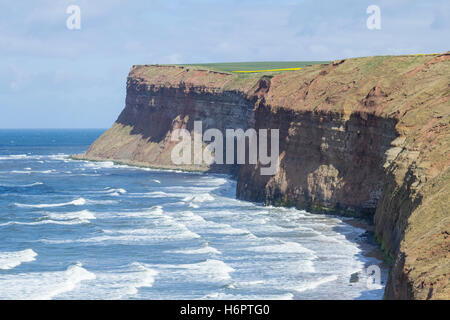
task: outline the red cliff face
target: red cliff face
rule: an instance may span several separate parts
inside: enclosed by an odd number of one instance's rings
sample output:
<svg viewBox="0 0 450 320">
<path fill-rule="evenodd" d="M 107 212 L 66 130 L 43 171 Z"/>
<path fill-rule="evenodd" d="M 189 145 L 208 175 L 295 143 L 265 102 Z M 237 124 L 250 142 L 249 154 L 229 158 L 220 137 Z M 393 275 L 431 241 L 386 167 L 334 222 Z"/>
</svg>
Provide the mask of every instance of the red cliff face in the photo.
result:
<svg viewBox="0 0 450 320">
<path fill-rule="evenodd" d="M 280 128 L 280 156 L 278 172 L 273 176 L 261 176 L 255 166 L 245 165 L 240 169 L 237 190 L 237 196 L 243 199 L 262 201 L 268 204 L 294 206 L 312 211 L 332 211 L 350 215 L 373 216 L 383 185 L 383 165 L 385 161 L 385 151 L 390 148 L 390 142 L 396 138 L 395 120 L 381 118 L 373 115 L 365 116 L 355 113 L 347 118 L 340 113 L 326 112 L 297 111 L 281 109 L 275 114 L 266 106 L 259 106 L 255 111 L 256 128 Z"/>
<path fill-rule="evenodd" d="M 450 192 L 449 91 L 450 55 L 433 55 L 360 58 L 307 67 L 302 70 L 282 73 L 240 75 L 203 70 L 198 67 L 133 66 L 128 79 L 126 106 L 113 127 L 97 140 L 81 158 L 97 160 L 112 160 L 138 165 L 233 173 L 238 177 L 237 196 L 243 199 L 262 201 L 268 204 L 294 206 L 317 212 L 330 212 L 369 217 L 373 217 L 378 241 L 393 263 L 386 290 L 386 297 L 390 299 L 449 299 L 450 249 L 448 214 Z M 202 121 L 203 129 L 216 128 L 220 130 L 241 128 L 280 129 L 280 151 L 278 172 L 272 176 L 261 176 L 260 165 L 188 165 L 176 166 L 171 161 L 170 155 L 175 143 L 169 140 L 174 129 L 184 128 L 192 132 L 195 119 Z"/>
</svg>

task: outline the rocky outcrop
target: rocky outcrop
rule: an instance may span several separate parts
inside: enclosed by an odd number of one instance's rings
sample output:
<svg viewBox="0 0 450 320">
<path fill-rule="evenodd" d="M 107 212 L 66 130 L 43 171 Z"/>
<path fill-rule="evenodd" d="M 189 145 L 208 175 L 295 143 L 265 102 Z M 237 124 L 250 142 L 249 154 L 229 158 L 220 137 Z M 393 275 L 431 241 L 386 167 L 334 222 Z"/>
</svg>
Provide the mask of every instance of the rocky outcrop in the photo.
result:
<svg viewBox="0 0 450 320">
<path fill-rule="evenodd" d="M 392 265 L 386 291 L 387 299 L 450 299 L 449 274 L 450 270 L 449 205 L 450 194 L 449 166 L 450 162 L 449 103 L 450 54 L 431 55 L 369 57 L 337 61 L 329 64 L 309 66 L 300 71 L 240 75 L 213 71 L 191 66 L 133 66 L 128 77 L 126 106 L 113 127 L 98 139 L 81 158 L 95 160 L 111 160 L 138 165 L 233 173 L 238 177 L 237 194 L 239 198 L 264 202 L 268 204 L 294 206 L 317 212 L 329 212 L 367 217 L 374 220 L 377 238 Z M 280 154 L 277 173 L 272 176 L 261 176 L 260 165 L 173 165 L 170 155 L 175 143 L 169 140 L 174 129 L 184 128 L 192 132 L 194 120 L 202 120 L 203 129 L 271 128 L 280 130 Z"/>
</svg>

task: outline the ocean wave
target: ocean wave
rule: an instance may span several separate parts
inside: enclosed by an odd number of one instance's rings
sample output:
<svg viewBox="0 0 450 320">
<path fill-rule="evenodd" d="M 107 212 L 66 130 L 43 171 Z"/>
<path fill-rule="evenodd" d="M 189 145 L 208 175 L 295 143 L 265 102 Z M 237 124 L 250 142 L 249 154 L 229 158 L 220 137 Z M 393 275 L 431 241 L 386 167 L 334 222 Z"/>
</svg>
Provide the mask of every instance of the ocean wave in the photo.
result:
<svg viewBox="0 0 450 320">
<path fill-rule="evenodd" d="M 194 195 L 190 195 L 185 197 L 182 201 L 187 202 L 193 202 L 200 203 L 210 201 L 214 201 L 215 199 L 211 194 L 207 193 L 206 194 Z"/>
<path fill-rule="evenodd" d="M 35 174 L 33 173 L 42 174 L 50 174 L 56 172 L 54 169 L 48 170 L 39 171 L 35 171 L 27 170 L 29 168 L 26 168 L 25 171 L 19 170 L 14 170 L 10 171 L 10 173 L 19 174 Z"/>
<path fill-rule="evenodd" d="M 191 226 L 201 230 L 204 233 L 212 234 L 231 235 L 248 235 L 252 234 L 249 230 L 241 228 L 235 228 L 228 224 L 220 223 L 215 222 L 206 220 L 201 216 L 190 211 L 183 211 L 176 214 L 176 219 L 181 222 L 186 223 L 189 227 Z"/>
<path fill-rule="evenodd" d="M 69 155 L 67 154 L 59 153 L 61 154 L 47 155 L 48 159 L 61 161 L 65 161 L 66 162 L 71 160 Z"/>
<path fill-rule="evenodd" d="M 132 197 L 143 197 L 154 198 L 158 198 L 171 197 L 176 195 L 171 194 L 161 191 L 153 191 L 155 192 L 139 193 L 133 193 L 129 195 Z"/>
<path fill-rule="evenodd" d="M 156 276 L 160 273 L 157 271 L 150 268 L 141 263 L 133 262 L 124 270 L 117 270 L 114 272 L 103 273 L 99 275 L 99 280 L 100 284 L 103 283 L 105 290 L 109 292 L 102 298 L 115 299 L 120 299 L 131 295 L 132 296 L 138 294 L 139 288 L 146 287 L 152 287 L 155 281 Z"/>
<path fill-rule="evenodd" d="M 208 185 L 212 184 L 216 186 L 220 186 L 232 181 L 229 180 L 229 179 L 221 177 L 216 177 L 209 175 L 205 175 L 201 177 L 201 180 L 204 180 Z M 199 184 L 201 185 L 205 184 L 203 183 Z"/>
<path fill-rule="evenodd" d="M 39 163 L 43 163 L 42 159 L 71 161 L 70 160 L 70 155 L 66 154 L 41 155 L 31 154 L 18 154 L 14 155 L 2 155 L 0 156 L 0 160 L 40 160 Z"/>
<path fill-rule="evenodd" d="M 30 222 L 11 221 L 4 223 L 0 224 L 0 226 L 19 225 L 42 225 L 49 224 L 66 225 L 70 225 L 83 224 L 90 223 L 90 219 L 80 219 L 68 221 L 53 220 L 49 219 L 46 219 L 38 221 Z"/>
<path fill-rule="evenodd" d="M 295 291 L 300 292 L 306 291 L 308 290 L 312 290 L 323 284 L 334 281 L 338 279 L 338 276 L 336 275 L 332 275 L 313 281 L 309 282 L 305 282 L 305 283 L 298 286 L 294 288 Z"/>
<path fill-rule="evenodd" d="M 286 242 L 282 241 L 282 242 L 278 244 L 258 246 L 250 247 L 246 249 L 249 251 L 259 252 L 274 253 L 293 253 L 297 254 L 300 253 L 304 253 L 314 255 L 315 252 L 311 250 L 306 248 L 300 244 L 295 242 Z"/>
<path fill-rule="evenodd" d="M 42 300 L 48 300 L 75 289 L 80 282 L 96 279 L 96 275 L 84 269 L 81 263 L 77 263 L 68 267 L 65 271 L 47 272 L 34 272 L 18 274 L 12 274 L 0 275 L 0 286 L 3 290 L 0 290 L 0 299 L 14 299 L 33 300 L 37 299 Z"/>
<path fill-rule="evenodd" d="M 168 277 L 174 277 L 189 278 L 190 281 L 201 282 L 223 282 L 231 279 L 231 273 L 236 271 L 235 269 L 226 264 L 224 261 L 212 259 L 207 259 L 206 261 L 192 264 L 170 264 L 152 265 L 152 267 L 158 270 L 162 270 L 161 273 Z"/>
<path fill-rule="evenodd" d="M 205 225 L 209 228 L 205 230 L 205 232 L 210 233 L 226 235 L 253 235 L 249 230 L 245 229 L 232 227 L 232 226 L 227 224 L 217 223 L 211 221 L 207 221 Z"/>
<path fill-rule="evenodd" d="M 73 220 L 77 219 L 83 221 L 88 220 L 92 220 L 96 219 L 95 215 L 91 212 L 87 210 L 84 210 L 75 212 L 57 213 L 47 213 L 47 217 L 51 219 L 60 220 Z"/>
<path fill-rule="evenodd" d="M 42 182 L 37 182 L 33 183 L 20 185 L 2 184 L 0 184 L 0 188 L 25 188 L 32 187 L 45 184 Z"/>
<path fill-rule="evenodd" d="M 173 250 L 165 251 L 169 253 L 186 254 L 221 254 L 221 252 L 215 248 L 214 247 L 206 246 L 201 248 L 195 249 L 189 249 L 177 250 Z"/>
<path fill-rule="evenodd" d="M 187 223 L 193 223 L 197 225 L 198 226 L 202 224 L 206 224 L 209 222 L 199 215 L 195 214 L 191 211 L 182 211 L 176 213 L 176 218 L 180 221 Z"/>
<path fill-rule="evenodd" d="M 79 243 L 102 243 L 106 242 L 111 243 L 130 243 L 146 245 L 150 242 L 152 242 L 186 240 L 196 239 L 201 237 L 201 236 L 187 229 L 185 231 L 175 227 L 171 228 L 163 227 L 156 230 L 148 228 L 117 230 L 103 230 L 104 235 L 81 239 L 55 240 L 41 239 L 40 242 L 52 244 Z"/>
<path fill-rule="evenodd" d="M 72 201 L 63 203 L 49 204 L 28 204 L 14 203 L 15 206 L 23 208 L 45 208 L 60 207 L 72 205 L 77 206 L 84 205 L 88 202 L 83 198 L 79 198 Z"/>
<path fill-rule="evenodd" d="M 175 222 L 168 219 L 168 220 L 161 222 L 157 221 L 158 228 L 142 228 L 132 229 L 110 230 L 103 230 L 104 234 L 113 235 L 115 236 L 108 236 L 92 238 L 94 241 L 117 240 L 128 240 L 133 241 L 141 239 L 144 240 L 169 240 L 192 239 L 202 238 L 201 236 L 187 228 L 184 224 Z"/>
<path fill-rule="evenodd" d="M 216 189 L 215 187 L 199 186 L 193 186 L 195 187 L 189 186 L 168 186 L 161 189 L 169 191 L 175 191 L 177 195 L 178 194 L 182 193 L 186 196 L 194 194 L 208 193 Z"/>
<path fill-rule="evenodd" d="M 245 288 L 251 286 L 255 286 L 262 285 L 266 282 L 263 280 L 255 280 L 253 281 L 241 281 L 233 283 L 232 286 L 241 288 Z"/>
<path fill-rule="evenodd" d="M 69 202 L 50 204 L 30 204 L 14 203 L 15 206 L 22 208 L 48 208 L 61 207 L 73 205 L 74 206 L 92 205 L 95 204 L 113 204 L 117 203 L 117 201 L 111 200 L 87 200 L 82 197 Z"/>
<path fill-rule="evenodd" d="M 0 160 L 15 160 L 24 159 L 28 158 L 28 155 L 24 154 L 17 154 L 19 155 L 14 155 L 0 156 Z"/>
<path fill-rule="evenodd" d="M 121 188 L 105 188 L 105 192 L 109 195 L 112 196 L 119 196 L 127 193 L 127 191 L 125 189 Z"/>
<path fill-rule="evenodd" d="M 0 270 L 7 270 L 12 269 L 16 267 L 25 262 L 29 262 L 34 261 L 36 256 L 38 254 L 31 249 L 27 249 L 25 250 L 14 252 L 0 252 Z"/>
<path fill-rule="evenodd" d="M 94 169 L 94 170 L 103 169 L 107 169 L 115 167 L 117 167 L 114 162 L 110 161 L 106 161 L 102 162 L 87 162 L 83 165 L 87 168 Z"/>
<path fill-rule="evenodd" d="M 139 262 L 134 262 L 127 265 L 107 269 L 95 274 L 96 278 L 89 282 L 89 286 L 79 286 L 75 289 L 59 296 L 58 298 L 67 299 L 88 299 L 92 298 L 101 299 L 115 300 L 119 299 L 136 298 L 138 297 L 140 288 L 145 288 L 152 287 L 159 273 L 155 270 Z"/>
<path fill-rule="evenodd" d="M 229 294 L 217 292 L 215 292 L 206 295 L 200 298 L 200 300 L 291 300 L 295 297 L 292 293 L 288 293 L 279 295 L 269 295 L 265 294 L 261 295 L 249 295 Z"/>
<path fill-rule="evenodd" d="M 164 214 L 164 211 L 162 207 L 158 205 L 150 208 L 148 210 L 138 211 L 122 211 L 114 212 L 98 213 L 105 216 L 119 217 L 123 217 L 146 218 L 154 218 L 163 214 Z"/>
</svg>

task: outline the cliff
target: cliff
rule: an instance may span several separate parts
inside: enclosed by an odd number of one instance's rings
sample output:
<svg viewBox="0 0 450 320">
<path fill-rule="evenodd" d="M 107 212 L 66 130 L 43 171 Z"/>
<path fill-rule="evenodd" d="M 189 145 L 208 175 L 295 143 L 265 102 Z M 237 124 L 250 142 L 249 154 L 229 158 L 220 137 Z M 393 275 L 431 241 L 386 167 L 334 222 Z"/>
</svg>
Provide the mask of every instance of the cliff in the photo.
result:
<svg viewBox="0 0 450 320">
<path fill-rule="evenodd" d="M 341 60 L 329 64 L 313 65 L 298 71 L 246 74 L 235 74 L 204 69 L 199 66 L 133 66 L 127 80 L 126 106 L 113 127 L 100 137 L 80 159 L 111 160 L 137 165 L 194 170 L 232 172 L 238 177 L 237 198 L 262 201 L 268 204 L 294 206 L 316 212 L 336 212 L 344 215 L 363 216 L 374 220 L 377 238 L 392 264 L 386 291 L 387 299 L 450 299 L 450 259 L 449 216 L 450 182 L 449 178 L 450 148 L 449 133 L 450 53 L 432 55 L 386 56 Z M 170 155 L 175 143 L 169 140 L 174 129 L 184 128 L 192 132 L 194 120 L 202 120 L 203 129 L 217 128 L 223 131 L 228 128 L 278 128 L 280 132 L 280 154 L 277 174 L 273 176 L 261 176 L 260 165 L 172 165 Z"/>
</svg>

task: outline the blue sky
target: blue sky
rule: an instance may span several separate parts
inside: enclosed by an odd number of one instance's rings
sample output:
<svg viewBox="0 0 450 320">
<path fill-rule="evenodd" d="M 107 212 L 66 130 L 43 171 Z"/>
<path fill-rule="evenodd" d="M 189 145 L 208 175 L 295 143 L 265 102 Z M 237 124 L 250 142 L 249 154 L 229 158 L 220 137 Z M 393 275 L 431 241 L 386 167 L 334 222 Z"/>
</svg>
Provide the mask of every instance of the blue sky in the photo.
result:
<svg viewBox="0 0 450 320">
<path fill-rule="evenodd" d="M 8 1 L 0 0 L 0 128 L 107 128 L 113 123 L 124 106 L 126 76 L 132 64 L 222 62 L 235 61 L 270 61 L 325 60 L 372 55 L 441 52 L 449 50 L 450 36 L 450 2 L 446 0 L 417 1 L 413 0 L 337 0 L 245 1 L 167 0 L 163 1 L 75 0 Z M 70 30 L 66 27 L 67 7 L 73 3 L 81 8 L 81 30 Z M 368 30 L 366 8 L 373 4 L 381 8 L 381 30 Z"/>
</svg>

